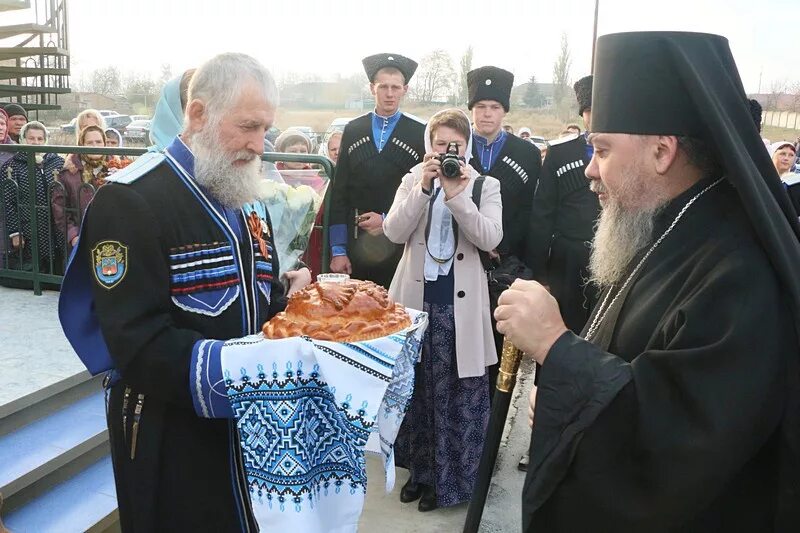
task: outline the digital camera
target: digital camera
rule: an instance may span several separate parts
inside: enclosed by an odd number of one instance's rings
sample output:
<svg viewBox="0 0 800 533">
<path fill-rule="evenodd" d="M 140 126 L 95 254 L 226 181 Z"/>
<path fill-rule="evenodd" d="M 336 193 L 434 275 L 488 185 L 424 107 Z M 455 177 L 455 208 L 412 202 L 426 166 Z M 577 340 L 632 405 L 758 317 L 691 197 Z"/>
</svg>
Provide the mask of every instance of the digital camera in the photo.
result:
<svg viewBox="0 0 800 533">
<path fill-rule="evenodd" d="M 446 153 L 440 154 L 436 157 L 441 163 L 441 174 L 446 178 L 450 178 L 450 179 L 459 177 L 461 173 L 461 162 L 465 160 L 458 155 L 458 144 L 455 142 L 449 142 L 447 148 Z"/>
</svg>

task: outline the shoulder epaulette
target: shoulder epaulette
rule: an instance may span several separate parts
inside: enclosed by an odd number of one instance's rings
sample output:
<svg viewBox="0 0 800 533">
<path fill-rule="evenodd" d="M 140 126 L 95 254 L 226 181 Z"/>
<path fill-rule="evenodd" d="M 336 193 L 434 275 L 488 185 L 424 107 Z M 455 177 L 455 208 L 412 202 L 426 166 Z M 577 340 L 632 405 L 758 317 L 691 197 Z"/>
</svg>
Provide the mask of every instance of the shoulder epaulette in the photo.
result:
<svg viewBox="0 0 800 533">
<path fill-rule="evenodd" d="M 574 133 L 572 134 L 563 136 L 553 140 L 547 142 L 550 147 L 566 143 L 575 140 L 580 136 Z"/>
<path fill-rule="evenodd" d="M 137 158 L 133 163 L 122 169 L 108 177 L 106 181 L 123 184 L 131 184 L 139 178 L 155 168 L 165 160 L 164 154 L 160 152 L 148 152 Z"/>
<path fill-rule="evenodd" d="M 782 180 L 786 187 L 792 187 L 798 184 L 800 184 L 800 174 L 796 173 L 792 173 L 792 175 L 791 176 L 783 177 Z"/>
<path fill-rule="evenodd" d="M 406 117 L 423 125 L 426 125 L 426 121 L 425 121 L 418 117 L 409 113 L 403 112 L 402 111 L 402 115 Z"/>
</svg>

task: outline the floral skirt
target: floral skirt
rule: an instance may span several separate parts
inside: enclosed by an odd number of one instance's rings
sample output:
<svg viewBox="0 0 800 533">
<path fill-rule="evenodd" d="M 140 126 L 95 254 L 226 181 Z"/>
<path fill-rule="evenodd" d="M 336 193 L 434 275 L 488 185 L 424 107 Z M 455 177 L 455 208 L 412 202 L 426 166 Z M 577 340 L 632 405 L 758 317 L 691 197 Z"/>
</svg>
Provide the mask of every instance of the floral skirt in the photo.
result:
<svg viewBox="0 0 800 533">
<path fill-rule="evenodd" d="M 429 316 L 429 325 L 424 337 L 421 360 L 416 369 L 414 395 L 395 446 L 397 464 L 410 469 L 412 481 L 435 487 L 438 505 L 442 507 L 455 505 L 471 499 L 483 448 L 490 410 L 488 376 L 459 378 L 456 361 L 454 306 L 424 303 L 424 310 Z"/>
</svg>

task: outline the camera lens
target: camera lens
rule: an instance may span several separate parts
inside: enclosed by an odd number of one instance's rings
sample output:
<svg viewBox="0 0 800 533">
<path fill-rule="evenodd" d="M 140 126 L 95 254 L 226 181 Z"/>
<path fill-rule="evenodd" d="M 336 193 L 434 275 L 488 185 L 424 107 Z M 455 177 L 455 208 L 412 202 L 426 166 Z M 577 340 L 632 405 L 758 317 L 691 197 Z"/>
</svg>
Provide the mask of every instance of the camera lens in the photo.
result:
<svg viewBox="0 0 800 533">
<path fill-rule="evenodd" d="M 441 165 L 441 171 L 443 176 L 448 178 L 452 178 L 460 176 L 460 165 L 458 159 L 454 157 L 445 157 Z"/>
</svg>

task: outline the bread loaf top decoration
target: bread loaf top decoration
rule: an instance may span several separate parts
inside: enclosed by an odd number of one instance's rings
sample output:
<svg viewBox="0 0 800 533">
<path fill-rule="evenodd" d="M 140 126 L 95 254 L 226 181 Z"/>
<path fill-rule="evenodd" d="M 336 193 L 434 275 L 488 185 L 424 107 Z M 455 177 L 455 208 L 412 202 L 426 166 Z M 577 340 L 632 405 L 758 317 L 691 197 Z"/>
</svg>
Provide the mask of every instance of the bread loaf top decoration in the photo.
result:
<svg viewBox="0 0 800 533">
<path fill-rule="evenodd" d="M 285 311 L 277 314 L 263 326 L 263 333 L 267 338 L 276 339 L 298 336 L 306 336 L 317 340 L 341 342 L 354 342 L 374 339 L 396 333 L 412 325 L 410 318 L 403 306 L 392 301 L 389 297 L 386 289 L 370 281 L 348 280 L 341 282 L 320 282 L 314 283 L 297 292 L 290 297 Z"/>
</svg>

